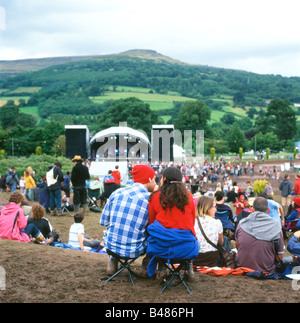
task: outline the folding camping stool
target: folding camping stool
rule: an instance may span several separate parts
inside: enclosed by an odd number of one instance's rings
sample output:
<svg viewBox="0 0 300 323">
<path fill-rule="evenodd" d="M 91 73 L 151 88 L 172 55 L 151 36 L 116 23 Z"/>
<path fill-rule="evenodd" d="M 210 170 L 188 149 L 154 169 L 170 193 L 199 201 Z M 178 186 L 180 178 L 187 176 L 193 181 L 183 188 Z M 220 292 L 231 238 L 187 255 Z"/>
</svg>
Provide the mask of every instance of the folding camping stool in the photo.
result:
<svg viewBox="0 0 300 323">
<path fill-rule="evenodd" d="M 107 254 L 114 257 L 120 265 L 120 267 L 118 271 L 106 280 L 105 279 L 106 284 L 108 282 L 118 275 L 124 270 L 127 269 L 127 270 L 129 274 L 130 280 L 133 286 L 135 286 L 134 279 L 133 281 L 133 276 L 139 277 L 136 273 L 132 271 L 130 267 L 133 262 L 141 256 L 139 256 L 135 258 L 132 258 L 122 257 L 107 249 L 106 250 Z"/>
<path fill-rule="evenodd" d="M 93 189 L 88 188 L 87 196 L 88 198 L 88 206 L 91 207 L 95 207 L 99 208 L 98 203 L 97 205 L 97 200 L 99 200 L 101 195 L 100 190 L 100 188 L 92 190 Z"/>
<path fill-rule="evenodd" d="M 162 291 L 161 289 L 160 294 L 168 287 L 173 287 L 178 285 L 181 283 L 183 284 L 189 293 L 190 294 L 192 294 L 184 278 L 181 274 L 180 272 L 181 270 L 186 268 L 186 266 L 190 261 L 190 259 L 172 259 L 170 260 L 157 257 L 156 257 L 158 261 L 161 261 L 165 267 L 169 270 L 170 274 L 165 280 L 164 279 Z M 172 282 L 176 277 L 179 281 L 175 284 L 171 284 Z"/>
</svg>

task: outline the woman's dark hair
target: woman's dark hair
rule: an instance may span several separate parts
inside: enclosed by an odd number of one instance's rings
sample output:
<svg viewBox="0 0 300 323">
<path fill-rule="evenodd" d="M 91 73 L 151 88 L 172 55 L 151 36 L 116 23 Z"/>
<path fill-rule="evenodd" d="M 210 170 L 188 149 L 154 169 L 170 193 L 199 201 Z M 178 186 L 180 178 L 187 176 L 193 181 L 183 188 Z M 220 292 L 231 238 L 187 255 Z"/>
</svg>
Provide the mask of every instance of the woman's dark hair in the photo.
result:
<svg viewBox="0 0 300 323">
<path fill-rule="evenodd" d="M 182 175 L 179 169 L 175 167 L 168 167 L 163 171 L 162 177 L 165 178 L 164 183 L 161 188 L 160 191 L 159 201 L 163 208 L 164 209 L 169 208 L 171 209 L 174 205 L 183 212 L 184 212 L 185 205 L 189 204 L 189 197 L 188 192 L 185 186 L 182 182 Z"/>
</svg>

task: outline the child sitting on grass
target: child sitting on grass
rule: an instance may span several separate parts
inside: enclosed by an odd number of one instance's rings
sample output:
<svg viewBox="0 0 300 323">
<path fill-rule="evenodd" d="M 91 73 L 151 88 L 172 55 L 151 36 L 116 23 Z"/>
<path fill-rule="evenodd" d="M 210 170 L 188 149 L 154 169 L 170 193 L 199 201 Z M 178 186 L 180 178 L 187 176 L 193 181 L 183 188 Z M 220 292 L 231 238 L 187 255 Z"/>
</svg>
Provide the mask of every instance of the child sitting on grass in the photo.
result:
<svg viewBox="0 0 300 323">
<path fill-rule="evenodd" d="M 100 246 L 100 241 L 96 239 L 94 240 L 84 234 L 84 227 L 83 223 L 84 217 L 84 212 L 74 213 L 74 221 L 75 223 L 71 225 L 69 232 L 69 240 L 68 245 L 69 245 L 73 248 L 74 248 L 82 250 L 86 250 L 88 249 L 84 247 L 87 247 L 96 249 Z"/>
</svg>

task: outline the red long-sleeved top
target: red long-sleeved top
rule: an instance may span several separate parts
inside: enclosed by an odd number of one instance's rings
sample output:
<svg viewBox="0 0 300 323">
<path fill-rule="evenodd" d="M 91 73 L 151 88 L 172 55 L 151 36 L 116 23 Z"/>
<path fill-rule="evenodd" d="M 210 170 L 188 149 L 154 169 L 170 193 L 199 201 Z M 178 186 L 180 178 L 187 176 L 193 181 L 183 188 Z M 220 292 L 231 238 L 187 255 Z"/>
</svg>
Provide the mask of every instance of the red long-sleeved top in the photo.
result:
<svg viewBox="0 0 300 323">
<path fill-rule="evenodd" d="M 159 200 L 160 190 L 152 195 L 149 201 L 149 225 L 156 220 L 163 226 L 166 228 L 180 229 L 189 230 L 196 236 L 194 228 L 195 220 L 195 209 L 193 199 L 192 193 L 189 193 L 189 203 L 185 207 L 185 211 L 184 213 L 174 205 L 172 209 L 168 208 L 164 209 L 161 205 Z"/>
</svg>

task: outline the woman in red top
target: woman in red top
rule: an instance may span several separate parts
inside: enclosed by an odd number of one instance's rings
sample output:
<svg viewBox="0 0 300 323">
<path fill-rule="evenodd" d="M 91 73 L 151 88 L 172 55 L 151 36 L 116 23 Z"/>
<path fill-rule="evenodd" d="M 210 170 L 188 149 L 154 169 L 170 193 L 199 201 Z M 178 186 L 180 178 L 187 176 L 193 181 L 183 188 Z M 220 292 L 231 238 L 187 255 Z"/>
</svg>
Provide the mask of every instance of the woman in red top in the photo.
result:
<svg viewBox="0 0 300 323">
<path fill-rule="evenodd" d="M 194 229 L 195 219 L 195 208 L 192 194 L 188 191 L 182 181 L 182 175 L 179 169 L 175 167 L 168 167 L 163 171 L 161 182 L 161 188 L 150 196 L 149 201 L 149 225 L 153 223 L 156 219 L 164 228 L 189 230 L 196 236 Z M 194 274 L 192 267 L 192 262 L 186 270 L 188 278 L 192 279 Z M 165 273 L 159 263 L 159 271 L 157 277 L 160 280 L 164 278 Z"/>
</svg>

